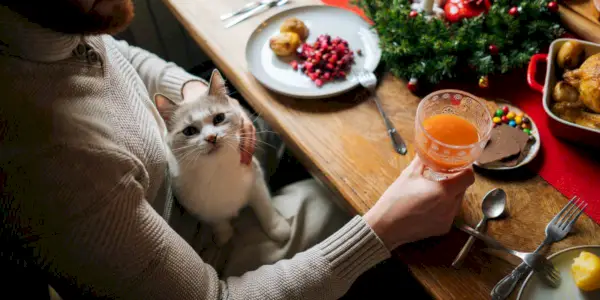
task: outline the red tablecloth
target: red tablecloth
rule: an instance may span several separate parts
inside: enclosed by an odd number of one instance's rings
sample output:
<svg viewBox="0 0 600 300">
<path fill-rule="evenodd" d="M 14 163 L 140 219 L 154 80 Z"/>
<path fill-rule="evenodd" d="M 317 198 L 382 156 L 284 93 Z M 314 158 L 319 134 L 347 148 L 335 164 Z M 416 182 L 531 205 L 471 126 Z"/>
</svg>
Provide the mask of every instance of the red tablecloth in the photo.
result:
<svg viewBox="0 0 600 300">
<path fill-rule="evenodd" d="M 475 83 L 443 83 L 440 87 L 451 88 L 457 88 L 469 91 L 481 97 L 506 99 L 519 107 L 534 120 L 537 125 L 541 139 L 541 150 L 537 157 L 528 167 L 537 173 L 551 185 L 567 197 L 578 196 L 589 203 L 586 213 L 599 224 L 600 220 L 600 149 L 584 148 L 558 139 L 549 132 L 548 121 L 542 105 L 542 95 L 530 89 L 527 84 L 524 70 L 502 76 L 490 78 L 490 88 L 486 90 L 479 89 Z M 358 7 L 350 6 L 348 0 L 322 0 L 327 4 L 347 8 L 364 16 Z M 512 173 L 506 173 L 508 177 Z M 599 174 L 599 178 L 594 177 Z"/>
</svg>

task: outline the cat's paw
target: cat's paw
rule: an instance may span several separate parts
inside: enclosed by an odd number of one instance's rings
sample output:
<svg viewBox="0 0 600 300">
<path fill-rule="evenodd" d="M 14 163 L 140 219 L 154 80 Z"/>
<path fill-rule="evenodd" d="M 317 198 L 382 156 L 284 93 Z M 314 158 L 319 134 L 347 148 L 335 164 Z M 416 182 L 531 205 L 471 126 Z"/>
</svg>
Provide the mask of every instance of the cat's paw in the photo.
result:
<svg viewBox="0 0 600 300">
<path fill-rule="evenodd" d="M 228 223 L 226 224 L 220 224 L 214 227 L 214 241 L 218 247 L 224 246 L 224 245 L 228 243 L 231 238 L 233 237 L 234 231 L 233 227 Z"/>
<path fill-rule="evenodd" d="M 285 218 L 280 216 L 274 219 L 271 225 L 267 231 L 267 235 L 273 240 L 280 243 L 288 241 L 291 235 L 291 227 Z"/>
</svg>

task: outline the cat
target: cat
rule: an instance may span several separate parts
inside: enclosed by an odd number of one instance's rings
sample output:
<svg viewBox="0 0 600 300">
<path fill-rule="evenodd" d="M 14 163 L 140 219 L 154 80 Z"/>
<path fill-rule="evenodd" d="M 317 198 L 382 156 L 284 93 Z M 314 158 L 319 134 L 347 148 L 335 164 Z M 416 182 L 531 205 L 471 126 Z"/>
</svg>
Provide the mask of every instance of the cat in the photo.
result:
<svg viewBox="0 0 600 300">
<path fill-rule="evenodd" d="M 272 205 L 271 198 L 261 167 L 257 159 L 253 157 L 250 166 L 240 163 L 240 142 L 245 138 L 241 134 L 241 124 L 244 111 L 239 105 L 233 105 L 229 98 L 224 79 L 216 68 L 211 75 L 207 93 L 195 99 L 187 99 L 178 105 L 159 93 L 155 97 L 156 105 L 167 126 L 167 142 L 171 150 L 169 164 L 173 180 L 173 187 L 176 198 L 187 211 L 199 219 L 211 225 L 217 246 L 224 246 L 231 238 L 234 232 L 231 221 L 243 207 L 251 206 L 263 230 L 269 238 L 277 242 L 284 242 L 289 239 L 291 232 L 290 225 L 277 211 Z"/>
</svg>

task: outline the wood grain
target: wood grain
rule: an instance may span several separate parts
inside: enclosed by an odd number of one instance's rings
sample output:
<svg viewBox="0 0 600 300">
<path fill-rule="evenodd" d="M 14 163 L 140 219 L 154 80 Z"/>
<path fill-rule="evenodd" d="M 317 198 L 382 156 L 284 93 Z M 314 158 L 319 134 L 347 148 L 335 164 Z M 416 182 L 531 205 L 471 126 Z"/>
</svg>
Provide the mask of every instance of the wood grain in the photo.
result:
<svg viewBox="0 0 600 300">
<path fill-rule="evenodd" d="M 586 40 L 597 43 L 600 43 L 600 23 L 596 20 L 591 19 L 591 12 L 588 5 L 585 6 L 589 8 L 583 12 L 587 12 L 587 15 L 583 15 L 574 10 L 579 8 L 579 6 L 567 5 L 560 5 L 559 13 L 561 18 L 561 20 L 566 28 L 577 35 Z"/>
<path fill-rule="evenodd" d="M 420 99 L 406 90 L 406 83 L 388 74 L 382 77 L 378 93 L 384 107 L 402 135 L 409 143 L 409 156 L 400 156 L 393 151 L 382 121 L 373 102 L 359 89 L 338 97 L 325 100 L 298 100 L 271 93 L 263 87 L 248 73 L 245 58 L 245 44 L 252 31 L 270 16 L 282 10 L 301 5 L 321 3 L 314 0 L 295 0 L 285 7 L 271 10 L 227 30 L 223 26 L 218 16 L 244 4 L 244 0 L 164 0 L 195 40 L 257 111 L 277 130 L 303 163 L 314 175 L 339 196 L 343 205 L 354 213 L 364 213 L 371 207 L 411 160 L 414 154 L 413 140 L 414 116 Z M 473 225 L 481 218 L 480 199 L 490 189 L 500 187 L 507 191 L 509 217 L 503 220 L 490 222 L 488 233 L 509 247 L 525 251 L 532 250 L 543 240 L 545 223 L 567 202 L 563 196 L 533 172 L 524 169 L 511 173 L 478 173 L 475 185 L 469 189 L 464 201 L 461 218 Z M 490 290 L 496 282 L 508 273 L 513 265 L 481 251 L 482 246 L 478 241 L 461 270 L 454 270 L 450 264 L 468 237 L 454 229 L 449 235 L 404 246 L 395 251 L 396 255 L 407 264 L 414 275 L 435 298 L 442 299 L 488 299 Z M 598 244 L 600 240 L 600 228 L 586 216 L 577 225 L 577 233 L 552 247 L 552 251 L 583 244 Z"/>
</svg>

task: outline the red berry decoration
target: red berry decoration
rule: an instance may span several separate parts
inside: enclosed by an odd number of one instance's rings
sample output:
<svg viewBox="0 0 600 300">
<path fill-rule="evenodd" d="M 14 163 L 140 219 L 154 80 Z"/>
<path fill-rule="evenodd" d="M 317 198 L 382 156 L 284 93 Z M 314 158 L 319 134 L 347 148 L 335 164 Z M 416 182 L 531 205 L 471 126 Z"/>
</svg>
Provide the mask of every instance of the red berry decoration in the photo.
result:
<svg viewBox="0 0 600 300">
<path fill-rule="evenodd" d="M 557 12 L 559 9 L 558 3 L 556 1 L 552 1 L 547 4 L 548 9 L 552 12 Z"/>
<path fill-rule="evenodd" d="M 497 45 L 491 44 L 489 47 L 489 52 L 493 55 L 497 55 L 499 53 L 499 49 Z"/>
<path fill-rule="evenodd" d="M 448 22 L 454 23 L 459 21 L 465 18 L 472 18 L 480 15 L 489 11 L 491 4 L 491 0 L 448 0 L 444 6 L 445 17 Z"/>
<path fill-rule="evenodd" d="M 511 16 L 515 17 L 519 15 L 519 9 L 516 7 L 512 7 L 508 12 Z"/>
<path fill-rule="evenodd" d="M 417 91 L 418 86 L 418 82 L 416 78 L 411 78 L 407 84 L 407 87 L 409 91 L 413 92 L 413 93 Z"/>
<path fill-rule="evenodd" d="M 412 10 L 409 14 L 409 17 L 414 18 L 418 16 L 418 12 L 413 10 L 413 12 Z"/>
</svg>

